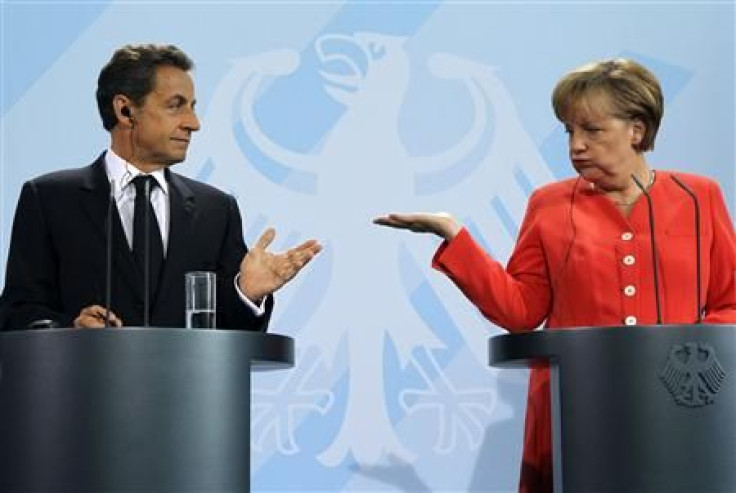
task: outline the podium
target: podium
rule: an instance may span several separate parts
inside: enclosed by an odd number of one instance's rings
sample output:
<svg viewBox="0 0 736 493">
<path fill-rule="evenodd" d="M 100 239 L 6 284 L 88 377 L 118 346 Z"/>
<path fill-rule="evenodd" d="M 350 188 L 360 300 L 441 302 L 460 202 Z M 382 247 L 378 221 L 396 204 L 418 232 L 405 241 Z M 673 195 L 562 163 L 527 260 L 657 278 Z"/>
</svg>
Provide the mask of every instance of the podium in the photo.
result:
<svg viewBox="0 0 736 493">
<path fill-rule="evenodd" d="M 242 492 L 250 490 L 250 372 L 294 366 L 293 339 L 284 336 L 254 332 L 219 330 L 116 328 L 112 329 L 59 329 L 0 333 L 0 491 L 25 492 Z"/>
<path fill-rule="evenodd" d="M 493 337 L 490 341 L 490 365 L 502 367 L 522 367 L 544 362 L 550 364 L 552 401 L 554 481 L 556 492 L 736 492 L 736 325 L 663 325 L 653 326 L 546 330 Z"/>
</svg>

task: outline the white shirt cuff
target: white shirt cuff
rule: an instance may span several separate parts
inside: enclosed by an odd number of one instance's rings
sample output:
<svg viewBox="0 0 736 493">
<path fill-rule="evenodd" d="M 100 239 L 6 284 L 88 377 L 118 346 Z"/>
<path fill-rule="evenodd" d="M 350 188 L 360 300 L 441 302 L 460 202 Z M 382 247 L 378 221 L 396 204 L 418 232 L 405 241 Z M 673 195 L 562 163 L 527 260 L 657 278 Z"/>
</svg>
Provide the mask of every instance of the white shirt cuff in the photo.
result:
<svg viewBox="0 0 736 493">
<path fill-rule="evenodd" d="M 244 295 L 240 289 L 239 284 L 240 272 L 234 277 L 234 287 L 240 298 L 251 310 L 256 316 L 262 316 L 265 312 L 264 304 L 265 300 L 265 296 L 261 301 L 259 305 L 257 305 L 252 301 Z"/>
</svg>

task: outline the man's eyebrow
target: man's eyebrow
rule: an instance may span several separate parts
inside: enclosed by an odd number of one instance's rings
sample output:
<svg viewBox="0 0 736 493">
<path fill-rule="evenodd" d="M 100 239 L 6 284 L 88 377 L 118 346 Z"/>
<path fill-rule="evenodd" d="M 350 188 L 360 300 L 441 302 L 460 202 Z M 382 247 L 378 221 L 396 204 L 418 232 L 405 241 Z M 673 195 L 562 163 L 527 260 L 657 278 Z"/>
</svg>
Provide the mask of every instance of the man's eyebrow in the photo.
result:
<svg viewBox="0 0 736 493">
<path fill-rule="evenodd" d="M 167 104 L 174 102 L 179 106 L 185 105 L 191 102 L 192 109 L 196 104 L 197 100 L 195 99 L 189 100 L 185 95 L 181 94 L 174 94 L 165 100 Z"/>
</svg>

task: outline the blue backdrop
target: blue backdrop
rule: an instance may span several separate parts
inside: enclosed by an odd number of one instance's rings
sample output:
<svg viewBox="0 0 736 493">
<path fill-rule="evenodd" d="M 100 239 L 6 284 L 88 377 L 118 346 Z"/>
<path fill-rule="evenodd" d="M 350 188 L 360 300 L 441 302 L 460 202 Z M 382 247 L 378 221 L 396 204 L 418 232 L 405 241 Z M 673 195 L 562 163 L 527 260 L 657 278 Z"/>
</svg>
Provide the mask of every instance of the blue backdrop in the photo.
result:
<svg viewBox="0 0 736 493">
<path fill-rule="evenodd" d="M 239 197 L 249 243 L 268 225 L 277 227 L 277 250 L 310 236 L 320 239 L 327 248 L 298 280 L 279 293 L 271 331 L 295 336 L 299 345 L 295 369 L 254 376 L 252 486 L 259 491 L 512 491 L 517 485 L 527 373 L 487 367 L 487 338 L 501 331 L 485 320 L 444 277 L 428 268 L 437 240 L 371 226 L 372 216 L 395 210 L 447 210 L 460 217 L 491 254 L 504 261 L 509 254 L 531 189 L 573 173 L 566 158 L 565 135 L 550 109 L 549 94 L 560 75 L 584 62 L 622 55 L 635 58 L 651 68 L 663 83 L 667 102 L 664 122 L 650 162 L 657 168 L 694 171 L 719 181 L 731 207 L 734 199 L 734 2 L 542 2 L 385 2 L 13 1 L 3 0 L 2 6 L 0 221 L 2 265 L 5 259 L 14 208 L 23 180 L 48 171 L 88 164 L 107 146 L 108 136 L 101 126 L 94 100 L 97 74 L 117 46 L 132 42 L 176 43 L 195 59 L 198 106 L 203 126 L 179 171 L 219 186 Z"/>
</svg>

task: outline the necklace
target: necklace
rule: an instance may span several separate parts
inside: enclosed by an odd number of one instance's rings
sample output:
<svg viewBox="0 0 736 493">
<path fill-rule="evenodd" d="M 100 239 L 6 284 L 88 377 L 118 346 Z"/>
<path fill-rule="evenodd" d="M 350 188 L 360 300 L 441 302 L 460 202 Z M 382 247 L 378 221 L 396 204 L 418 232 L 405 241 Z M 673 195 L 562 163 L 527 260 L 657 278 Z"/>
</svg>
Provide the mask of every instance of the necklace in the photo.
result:
<svg viewBox="0 0 736 493">
<path fill-rule="evenodd" d="M 655 181 L 655 171 L 651 170 L 649 174 L 649 179 L 647 184 L 644 188 L 644 191 L 648 192 L 653 185 Z M 617 206 L 624 207 L 628 207 L 634 205 L 638 199 L 640 195 L 630 202 L 625 202 L 613 201 Z"/>
</svg>

